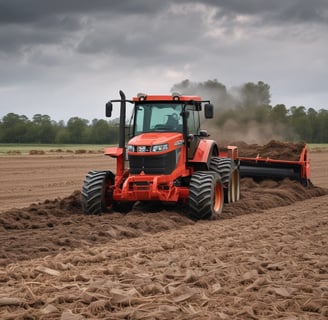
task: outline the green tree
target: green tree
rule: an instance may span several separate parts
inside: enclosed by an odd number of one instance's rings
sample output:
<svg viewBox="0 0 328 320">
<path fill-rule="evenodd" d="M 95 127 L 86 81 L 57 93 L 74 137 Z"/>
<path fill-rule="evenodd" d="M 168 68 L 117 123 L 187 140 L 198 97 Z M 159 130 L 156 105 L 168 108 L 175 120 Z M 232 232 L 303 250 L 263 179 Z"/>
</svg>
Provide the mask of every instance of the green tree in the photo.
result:
<svg viewBox="0 0 328 320">
<path fill-rule="evenodd" d="M 97 143 L 102 144 L 107 143 L 110 139 L 110 127 L 107 121 L 106 121 L 102 119 L 100 120 L 94 119 L 92 122 L 90 140 L 91 143 Z"/>
<path fill-rule="evenodd" d="M 241 106 L 248 108 L 253 108 L 262 107 L 270 105 L 270 101 L 271 97 L 270 92 L 270 86 L 261 81 L 260 80 L 257 84 L 250 82 L 247 83 L 242 86 L 240 90 L 241 98 Z"/>
<path fill-rule="evenodd" d="M 28 134 L 28 127 L 30 122 L 26 116 L 13 113 L 9 113 L 3 117 L 1 126 L 2 132 L 1 137 L 2 135 L 2 142 L 9 143 L 22 143 L 29 142 L 27 132 Z"/>
<path fill-rule="evenodd" d="M 67 128 L 60 128 L 56 133 L 55 139 L 54 141 L 55 143 L 64 144 L 71 143 L 70 136 L 68 131 Z"/>
<path fill-rule="evenodd" d="M 298 107 L 294 106 L 290 108 L 290 114 L 289 119 L 290 117 L 290 123 L 292 126 L 297 136 L 294 137 L 294 139 L 299 139 L 311 142 L 312 130 L 310 121 L 307 116 L 306 113 L 306 109 L 303 105 Z"/>
<path fill-rule="evenodd" d="M 51 118 L 47 115 L 35 114 L 32 119 L 32 123 L 31 130 L 33 130 L 34 139 L 33 140 L 34 142 L 43 143 L 53 143 L 55 139 L 56 135 L 56 123 L 51 121 Z"/>
<path fill-rule="evenodd" d="M 318 115 L 317 111 L 315 109 L 311 108 L 310 107 L 307 111 L 307 117 L 309 121 L 309 123 L 311 134 L 308 141 L 310 142 L 314 142 L 316 141 L 316 137 L 318 134 L 318 125 L 317 127 L 318 118 L 317 120 Z"/>
<path fill-rule="evenodd" d="M 317 129 L 318 127 L 316 141 L 314 142 L 323 143 L 328 143 L 328 110 L 322 109 L 320 109 L 318 113 L 317 122 Z"/>
<path fill-rule="evenodd" d="M 88 124 L 88 120 L 77 117 L 73 117 L 68 120 L 67 124 L 67 128 L 69 136 L 69 139 L 70 143 L 78 143 L 76 144 L 85 143 L 88 139 L 87 134 Z"/>
<path fill-rule="evenodd" d="M 270 86 L 261 81 L 260 80 L 257 84 L 249 82 L 245 84 L 239 88 L 234 88 L 236 104 L 234 120 L 241 126 L 247 126 L 251 123 L 256 123 L 261 124 L 265 123 L 269 121 L 271 111 L 270 100 Z"/>
<path fill-rule="evenodd" d="M 272 108 L 270 114 L 270 120 L 274 123 L 286 123 L 287 121 L 287 117 L 288 111 L 285 105 L 283 104 L 278 104 Z"/>
</svg>

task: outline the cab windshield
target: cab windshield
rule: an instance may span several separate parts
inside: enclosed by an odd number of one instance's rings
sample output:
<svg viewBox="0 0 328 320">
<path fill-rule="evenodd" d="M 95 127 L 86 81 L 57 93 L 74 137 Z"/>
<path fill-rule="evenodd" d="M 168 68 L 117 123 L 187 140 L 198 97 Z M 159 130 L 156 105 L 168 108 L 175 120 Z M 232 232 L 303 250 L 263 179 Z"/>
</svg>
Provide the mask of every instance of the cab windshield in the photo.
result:
<svg viewBox="0 0 328 320">
<path fill-rule="evenodd" d="M 181 114 L 182 110 L 182 104 L 173 103 L 145 103 L 136 105 L 134 135 L 138 135 L 142 133 L 151 132 L 182 132 L 183 128 L 183 122 Z"/>
</svg>

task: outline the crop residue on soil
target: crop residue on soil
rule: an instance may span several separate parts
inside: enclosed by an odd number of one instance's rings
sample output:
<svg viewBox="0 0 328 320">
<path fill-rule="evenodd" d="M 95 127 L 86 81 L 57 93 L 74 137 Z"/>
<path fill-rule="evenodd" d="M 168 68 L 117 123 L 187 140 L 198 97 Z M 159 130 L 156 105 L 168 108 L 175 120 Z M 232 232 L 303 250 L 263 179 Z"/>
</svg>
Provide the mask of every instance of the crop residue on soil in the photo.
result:
<svg viewBox="0 0 328 320">
<path fill-rule="evenodd" d="M 245 214 L 231 219 L 190 223 L 182 219 L 177 221 L 178 227 L 172 225 L 167 229 L 155 233 L 141 232 L 138 237 L 130 238 L 125 234 L 121 240 L 107 234 L 107 241 L 93 244 L 88 238 L 77 248 L 65 248 L 65 240 L 62 244 L 63 249 L 41 258 L 12 263 L 1 269 L 0 280 L 2 287 L 0 295 L 0 316 L 5 319 L 225 319 L 325 319 L 328 315 L 328 287 L 327 276 L 328 272 L 327 235 L 328 218 L 319 205 L 328 206 L 328 198 L 324 195 L 320 204 L 313 198 L 307 201 L 307 205 L 297 202 L 291 206 L 277 208 L 249 215 Z M 136 215 L 144 221 L 149 214 L 133 211 L 132 216 Z M 89 230 L 94 229 L 98 222 L 89 220 Z M 173 215 L 167 219 L 174 222 L 178 216 Z M 109 225 L 103 225 L 103 231 L 109 230 Z M 82 220 L 80 226 L 87 223 Z M 127 217 L 126 225 L 131 220 Z M 74 232 L 69 238 L 74 239 Z M 76 216 L 81 214 L 70 212 Z"/>
<path fill-rule="evenodd" d="M 327 211 L 328 201 L 327 189 L 318 187 L 306 188 L 294 181 L 284 180 L 279 182 L 268 180 L 259 183 L 247 178 L 241 180 L 241 201 L 225 206 L 223 215 L 212 221 L 191 221 L 184 207 L 167 207 L 155 205 L 136 205 L 131 213 L 124 215 L 116 213 L 92 216 L 82 214 L 79 190 L 71 194 L 72 185 L 79 187 L 86 167 L 101 168 L 108 168 L 108 161 L 97 161 L 98 156 L 85 155 L 72 158 L 45 158 L 37 161 L 26 157 L 24 163 L 34 167 L 31 178 L 38 177 L 37 186 L 29 185 L 31 191 L 44 189 L 46 198 L 51 199 L 53 194 L 61 197 L 54 200 L 41 201 L 22 208 L 21 195 L 27 190 L 26 185 L 9 184 L 12 180 L 10 174 L 6 180 L 6 189 L 11 188 L 12 198 L 19 189 L 18 209 L 5 210 L 0 215 L 0 319 L 50 319 L 71 320 L 94 319 L 286 319 L 328 319 L 328 256 L 327 249 L 328 219 Z M 315 181 L 327 188 L 326 154 L 319 153 L 314 162 Z M 46 184 L 40 184 L 44 173 Z M 49 171 L 49 162 L 54 172 Z"/>
</svg>

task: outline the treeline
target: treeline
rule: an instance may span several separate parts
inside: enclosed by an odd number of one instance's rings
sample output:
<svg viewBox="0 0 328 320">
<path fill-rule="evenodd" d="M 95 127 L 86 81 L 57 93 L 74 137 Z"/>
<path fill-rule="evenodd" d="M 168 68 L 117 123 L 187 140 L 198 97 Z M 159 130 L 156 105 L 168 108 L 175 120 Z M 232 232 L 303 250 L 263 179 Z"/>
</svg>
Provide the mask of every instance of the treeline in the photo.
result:
<svg viewBox="0 0 328 320">
<path fill-rule="evenodd" d="M 62 121 L 57 122 L 52 120 L 48 115 L 35 114 L 31 120 L 24 115 L 20 115 L 13 113 L 9 113 L 3 117 L 0 123 L 0 143 L 32 143 L 49 144 L 53 143 L 64 144 L 115 144 L 118 140 L 118 126 L 116 120 L 110 121 L 94 119 L 90 123 L 88 120 L 77 117 L 70 118 L 66 124 Z"/>
<path fill-rule="evenodd" d="M 293 106 L 288 108 L 283 104 L 271 105 L 270 86 L 260 81 L 256 83 L 246 83 L 241 86 L 228 89 L 221 83 L 216 80 L 210 80 L 199 83 L 186 80 L 174 85 L 170 91 L 177 91 L 182 94 L 199 95 L 205 100 L 211 100 L 215 107 L 215 120 L 205 124 L 211 126 L 210 133 L 217 139 L 224 139 L 229 141 L 242 140 L 247 142 L 262 141 L 273 139 L 278 139 L 291 141 L 302 140 L 309 143 L 328 143 L 328 110 L 323 109 L 317 110 L 300 106 Z M 55 122 L 47 115 L 35 114 L 31 120 L 23 115 L 9 113 L 0 120 L 0 143 L 54 143 L 63 144 L 67 143 L 82 144 L 116 144 L 118 140 L 118 119 L 108 121 L 101 119 L 95 119 L 91 121 L 77 117 L 70 118 L 67 122 L 61 121 Z"/>
</svg>

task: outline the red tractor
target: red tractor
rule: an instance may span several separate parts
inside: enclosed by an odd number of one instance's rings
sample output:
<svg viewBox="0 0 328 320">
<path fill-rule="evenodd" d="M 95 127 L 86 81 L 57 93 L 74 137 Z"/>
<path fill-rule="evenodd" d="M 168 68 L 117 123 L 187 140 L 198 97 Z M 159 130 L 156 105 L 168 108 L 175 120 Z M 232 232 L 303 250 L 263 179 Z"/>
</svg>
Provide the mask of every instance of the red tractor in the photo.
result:
<svg viewBox="0 0 328 320">
<path fill-rule="evenodd" d="M 126 100 L 124 93 L 120 91 L 121 99 L 109 101 L 106 105 L 106 116 L 111 117 L 114 102 L 120 102 L 120 125 L 119 143 L 118 147 L 106 148 L 104 154 L 116 159 L 116 173 L 109 171 L 91 171 L 87 174 L 82 191 L 82 204 L 85 214 L 99 214 L 110 211 L 128 212 L 136 202 L 155 201 L 171 204 L 181 203 L 187 205 L 190 216 L 196 219 L 208 219 L 222 212 L 224 202 L 234 202 L 239 200 L 240 186 L 240 179 L 238 153 L 236 146 L 225 148 L 221 157 L 216 141 L 209 139 L 208 131 L 200 129 L 200 113 L 204 108 L 204 115 L 206 119 L 213 118 L 213 105 L 208 101 L 204 101 L 198 96 L 185 96 L 174 93 L 170 95 L 152 95 L 140 94 L 132 100 Z M 126 145 L 125 135 L 126 131 L 126 102 L 134 104 L 130 125 L 129 140 Z"/>
</svg>

